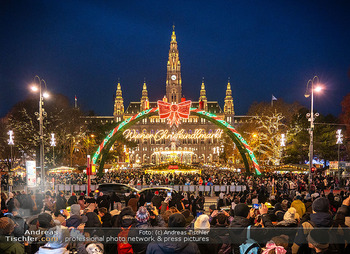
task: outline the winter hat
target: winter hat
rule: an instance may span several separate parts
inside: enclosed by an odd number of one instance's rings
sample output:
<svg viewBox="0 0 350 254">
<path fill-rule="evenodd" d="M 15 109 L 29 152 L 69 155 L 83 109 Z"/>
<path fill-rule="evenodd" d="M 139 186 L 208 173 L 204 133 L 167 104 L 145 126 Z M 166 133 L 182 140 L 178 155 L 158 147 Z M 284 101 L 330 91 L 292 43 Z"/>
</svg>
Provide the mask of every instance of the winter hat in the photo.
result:
<svg viewBox="0 0 350 254">
<path fill-rule="evenodd" d="M 85 249 L 88 254 L 103 254 L 104 252 L 104 248 L 102 243 L 92 242 L 94 243 L 91 243 L 87 244 Z"/>
<path fill-rule="evenodd" d="M 0 219 L 0 231 L 2 235 L 11 235 L 12 231 L 13 232 L 15 225 L 12 219 L 11 219 L 7 217 L 3 217 L 1 218 Z"/>
<path fill-rule="evenodd" d="M 297 213 L 295 208 L 294 207 L 290 207 L 292 208 L 289 208 L 287 212 L 284 215 L 283 220 L 294 220 L 299 219 L 299 214 Z"/>
<path fill-rule="evenodd" d="M 249 208 L 246 204 L 240 203 L 236 205 L 234 209 L 234 215 L 236 216 L 247 217 L 249 213 Z"/>
<path fill-rule="evenodd" d="M 80 205 L 78 204 L 75 204 L 71 205 L 71 212 L 70 210 L 71 215 L 80 215 Z"/>
<path fill-rule="evenodd" d="M 47 231 L 46 236 L 49 240 L 44 246 L 49 248 L 52 249 L 56 249 L 65 247 L 68 245 L 68 241 L 65 240 L 68 239 L 70 235 L 68 228 L 63 226 L 57 226 L 52 228 Z"/>
<path fill-rule="evenodd" d="M 185 227 L 186 223 L 185 217 L 181 214 L 179 213 L 176 213 L 172 214 L 169 218 L 168 222 L 168 226 L 169 228 L 176 227 Z"/>
<path fill-rule="evenodd" d="M 329 236 L 328 231 L 320 229 L 312 229 L 307 237 L 307 241 L 312 244 L 317 248 L 322 250 L 326 250 L 329 246 L 330 237 Z"/>
<path fill-rule="evenodd" d="M 327 198 L 321 197 L 316 199 L 315 199 L 313 203 L 312 204 L 312 210 L 315 212 L 328 212 L 329 210 L 329 200 Z"/>
<path fill-rule="evenodd" d="M 144 223 L 148 221 L 150 215 L 146 208 L 143 206 L 141 206 L 138 210 L 136 214 L 136 218 L 138 222 Z"/>
<path fill-rule="evenodd" d="M 211 205 L 210 204 L 209 209 L 213 211 L 216 210 L 216 205 Z"/>
<path fill-rule="evenodd" d="M 47 213 L 40 213 L 38 217 L 39 227 L 46 228 L 48 228 L 54 226 L 53 221 L 53 219 L 51 215 Z"/>
<path fill-rule="evenodd" d="M 208 215 L 203 214 L 199 216 L 196 220 L 194 224 L 194 229 L 210 229 L 210 226 L 209 219 Z"/>
</svg>

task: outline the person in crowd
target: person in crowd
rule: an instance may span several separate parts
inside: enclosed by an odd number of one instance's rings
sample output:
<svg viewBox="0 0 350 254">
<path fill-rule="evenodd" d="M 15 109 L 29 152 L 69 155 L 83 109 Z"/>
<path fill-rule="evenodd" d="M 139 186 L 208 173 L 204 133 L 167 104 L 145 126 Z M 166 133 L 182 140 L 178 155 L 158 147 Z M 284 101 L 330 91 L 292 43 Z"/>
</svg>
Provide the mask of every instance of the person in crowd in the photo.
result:
<svg viewBox="0 0 350 254">
<path fill-rule="evenodd" d="M 49 240 L 48 241 L 45 245 L 40 247 L 38 252 L 36 253 L 39 254 L 51 254 L 49 253 L 55 254 L 59 253 L 60 254 L 69 254 L 69 252 L 67 248 L 68 242 L 66 239 L 70 236 L 68 228 L 63 226 L 56 226 L 54 227 L 49 229 L 45 237 Z"/>
<path fill-rule="evenodd" d="M 59 194 L 56 199 L 55 207 L 55 211 L 59 211 L 66 208 L 67 206 L 67 201 L 64 195 L 64 192 L 60 191 L 62 192 L 59 192 Z"/>
<path fill-rule="evenodd" d="M 294 201 L 291 203 L 291 207 L 295 208 L 297 212 L 298 213 L 300 218 L 302 218 L 306 211 L 306 209 L 305 205 L 302 201 L 302 196 L 298 193 L 295 197 Z"/>
<path fill-rule="evenodd" d="M 79 206 L 80 204 L 80 210 L 84 210 L 86 207 L 86 205 L 85 200 L 83 195 L 80 195 L 78 201 Z"/>
<path fill-rule="evenodd" d="M 308 246 L 312 251 L 312 253 L 319 253 L 321 254 L 332 253 L 330 249 L 329 250 L 330 244 L 330 239 L 329 232 L 325 230 L 319 230 L 314 228 L 314 229 L 311 230 L 307 237 Z"/>
<path fill-rule="evenodd" d="M 69 198 L 67 202 L 68 206 L 72 206 L 74 204 L 78 204 L 78 200 L 76 194 L 73 192 L 71 196 Z"/>
<path fill-rule="evenodd" d="M 163 200 L 163 198 L 159 195 L 159 191 L 155 191 L 154 195 L 151 200 L 151 201 L 153 205 L 154 206 L 158 209 L 160 209 L 161 204 Z"/>
<path fill-rule="evenodd" d="M 19 214 L 17 208 L 13 208 L 12 211 L 5 214 L 4 215 L 14 221 L 15 225 L 15 227 L 13 231 L 14 236 L 15 236 L 19 237 L 24 235 L 25 231 L 29 228 L 25 220 Z"/>
<path fill-rule="evenodd" d="M 130 198 L 127 204 L 128 206 L 132 208 L 132 209 L 136 214 L 137 210 L 137 206 L 140 195 L 139 195 L 136 193 L 132 193 L 130 196 Z"/>
<path fill-rule="evenodd" d="M 6 202 L 8 198 L 5 192 L 1 192 L 1 211 L 7 210 L 7 207 Z"/>
<path fill-rule="evenodd" d="M 111 209 L 110 209 L 111 211 L 115 209 L 119 209 L 114 206 L 116 205 L 114 204 L 121 203 L 121 200 L 119 196 L 118 196 L 114 191 L 111 195 L 110 199 Z"/>
<path fill-rule="evenodd" d="M 25 249 L 23 244 L 22 244 L 17 241 L 10 241 L 6 239 L 6 236 L 11 236 L 14 230 L 15 226 L 15 225 L 14 221 L 7 217 L 3 217 L 1 218 L 0 219 L 0 253 L 7 254 L 23 254 L 25 253 Z"/>
<path fill-rule="evenodd" d="M 102 224 L 102 227 L 108 227 L 108 228 L 112 226 L 112 217 L 110 213 L 108 212 L 107 208 L 103 207 L 102 207 L 98 209 L 98 215 L 100 216 Z"/>
<path fill-rule="evenodd" d="M 262 254 L 286 254 L 288 249 L 288 236 L 284 235 L 279 235 L 281 236 L 276 236 L 271 239 L 272 240 L 268 242 L 267 241 L 265 249 L 264 247 L 263 250 Z"/>
<path fill-rule="evenodd" d="M 149 243 L 146 252 L 148 254 L 174 253 L 177 254 L 183 253 L 184 254 L 199 254 L 200 252 L 196 243 L 190 242 L 179 242 L 163 243 L 151 242 L 153 243 Z M 176 214 L 172 214 L 169 218 L 168 225 L 169 228 L 184 228 L 186 224 L 186 222 L 185 218 L 182 214 L 178 213 L 174 213 Z"/>
<path fill-rule="evenodd" d="M 80 205 L 76 204 L 72 204 L 70 210 L 70 216 L 66 221 L 66 225 L 68 228 L 72 227 L 77 228 L 83 221 L 83 219 L 81 215 Z"/>
<path fill-rule="evenodd" d="M 331 227 L 333 222 L 332 217 L 329 210 L 329 203 L 328 199 L 323 197 L 318 197 L 320 198 L 315 199 L 312 205 L 312 208 L 313 212 L 310 216 L 310 220 L 308 220 L 302 223 L 296 234 L 292 248 L 293 253 L 297 253 L 302 244 L 306 242 L 306 238 L 308 234 L 309 231 L 314 228 L 327 228 Z M 305 248 L 305 245 L 302 247 Z"/>
<path fill-rule="evenodd" d="M 104 194 L 103 192 L 99 192 L 99 195 L 96 201 L 98 206 L 98 208 L 102 208 L 102 207 L 106 208 L 107 211 L 110 207 L 110 202 L 109 195 Z"/>
<path fill-rule="evenodd" d="M 44 198 L 45 198 L 41 190 L 37 189 L 35 193 L 35 201 L 37 208 L 36 214 L 40 213 L 42 211 L 44 204 Z"/>
</svg>

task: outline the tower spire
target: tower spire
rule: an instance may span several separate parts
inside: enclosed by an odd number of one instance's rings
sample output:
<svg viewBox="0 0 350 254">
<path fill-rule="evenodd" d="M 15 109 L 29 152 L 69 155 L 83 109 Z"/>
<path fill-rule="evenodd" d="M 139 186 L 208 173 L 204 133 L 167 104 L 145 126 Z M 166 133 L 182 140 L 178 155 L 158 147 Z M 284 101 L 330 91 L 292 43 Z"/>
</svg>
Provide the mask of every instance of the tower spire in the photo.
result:
<svg viewBox="0 0 350 254">
<path fill-rule="evenodd" d="M 118 77 L 118 82 L 117 87 L 115 100 L 114 107 L 114 119 L 117 123 L 118 122 L 122 120 L 122 116 L 124 112 L 124 108 L 123 101 L 122 92 L 120 83 L 120 79 Z"/>
<path fill-rule="evenodd" d="M 226 92 L 225 102 L 224 107 L 224 111 L 225 115 L 234 115 L 234 106 L 233 102 L 231 86 L 230 82 L 230 78 L 228 78 L 228 80 Z"/>
<path fill-rule="evenodd" d="M 201 91 L 200 89 L 199 105 L 200 109 L 208 110 L 207 109 L 207 101 L 206 92 L 205 88 L 204 77 L 202 78 Z"/>
<path fill-rule="evenodd" d="M 141 104 L 141 109 L 142 111 L 149 108 L 149 103 L 148 94 L 146 82 L 144 77 L 143 89 L 142 91 Z"/>
<path fill-rule="evenodd" d="M 175 25 L 173 25 L 173 29 L 171 37 L 169 53 L 167 65 L 167 69 L 166 90 L 166 96 L 169 103 L 178 103 L 181 101 L 182 95 L 182 90 L 181 67 L 181 63 L 180 65 L 178 46 L 176 39 L 175 29 Z"/>
</svg>

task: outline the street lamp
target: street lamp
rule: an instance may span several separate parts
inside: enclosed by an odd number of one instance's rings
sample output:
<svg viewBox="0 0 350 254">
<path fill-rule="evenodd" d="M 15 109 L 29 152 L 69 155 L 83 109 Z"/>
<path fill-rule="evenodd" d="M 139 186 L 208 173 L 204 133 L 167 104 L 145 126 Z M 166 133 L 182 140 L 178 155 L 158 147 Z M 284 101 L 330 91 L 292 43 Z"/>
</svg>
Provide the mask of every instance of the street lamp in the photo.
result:
<svg viewBox="0 0 350 254">
<path fill-rule="evenodd" d="M 43 100 L 44 98 L 48 98 L 49 96 L 48 92 L 46 91 L 47 89 L 46 82 L 38 76 L 36 75 L 34 79 L 33 85 L 31 86 L 31 90 L 35 92 L 39 91 L 39 112 L 34 113 L 38 116 L 39 125 L 39 129 L 40 149 L 40 157 L 41 177 L 41 185 L 44 191 L 45 186 L 45 182 L 44 163 L 44 145 L 43 124 L 43 118 L 47 116 L 47 114 L 44 109 L 43 106 L 44 101 Z M 44 84 L 44 90 L 42 87 Z"/>
<path fill-rule="evenodd" d="M 319 93 L 322 89 L 322 87 L 319 83 L 319 78 L 315 75 L 312 80 L 311 78 L 307 83 L 306 91 L 304 96 L 307 98 L 310 96 L 310 89 L 311 91 L 311 112 L 306 115 L 306 116 L 310 122 L 309 135 L 310 135 L 309 156 L 309 188 L 310 190 L 312 180 L 311 169 L 313 165 L 313 138 L 314 122 L 314 118 L 320 115 L 317 113 L 314 114 L 313 107 L 313 103 L 314 91 Z M 311 85 L 311 88 L 308 87 Z M 315 89 L 314 85 L 316 85 Z"/>
</svg>

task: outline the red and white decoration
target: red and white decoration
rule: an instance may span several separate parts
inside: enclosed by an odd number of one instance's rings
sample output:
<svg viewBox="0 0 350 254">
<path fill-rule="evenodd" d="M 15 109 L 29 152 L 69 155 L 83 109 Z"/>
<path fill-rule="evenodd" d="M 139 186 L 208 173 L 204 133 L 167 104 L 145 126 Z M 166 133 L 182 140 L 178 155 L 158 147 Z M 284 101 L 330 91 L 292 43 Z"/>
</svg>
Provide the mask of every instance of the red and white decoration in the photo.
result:
<svg viewBox="0 0 350 254">
<path fill-rule="evenodd" d="M 158 99 L 157 105 L 158 103 L 159 115 L 160 119 L 168 119 L 168 123 L 170 127 L 174 125 L 174 124 L 178 127 L 181 118 L 186 119 L 188 119 L 190 114 L 191 103 L 193 103 L 189 100 L 190 101 L 185 101 L 178 104 L 172 104 L 159 100 Z"/>
</svg>

